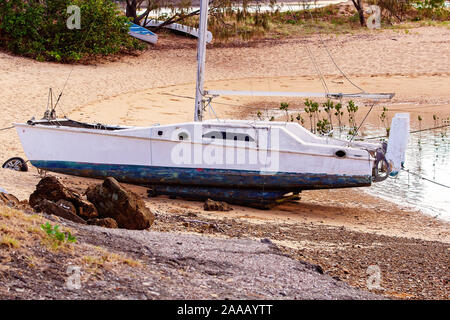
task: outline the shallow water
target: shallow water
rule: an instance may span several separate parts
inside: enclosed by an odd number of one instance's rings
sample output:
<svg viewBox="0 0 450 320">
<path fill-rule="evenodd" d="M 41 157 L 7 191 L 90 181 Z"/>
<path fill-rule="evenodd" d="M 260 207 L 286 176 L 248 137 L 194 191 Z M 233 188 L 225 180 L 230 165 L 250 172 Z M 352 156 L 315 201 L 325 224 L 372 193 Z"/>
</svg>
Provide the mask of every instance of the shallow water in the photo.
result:
<svg viewBox="0 0 450 320">
<path fill-rule="evenodd" d="M 402 171 L 394 178 L 390 177 L 382 182 L 374 183 L 371 187 L 363 188 L 364 191 L 403 206 L 418 209 L 424 213 L 450 222 L 450 189 L 421 178 L 423 177 L 443 185 L 450 186 L 450 126 L 433 130 L 411 133 L 406 154 L 405 169 L 409 169 L 410 173 Z M 364 135 L 360 139 L 374 142 L 387 139 L 388 138 L 372 139 L 367 138 L 384 136 L 387 129 L 365 124 L 363 131 Z M 349 141 L 348 128 L 341 131 L 335 129 L 332 135 L 336 138 Z M 270 111 L 267 117 L 273 116 L 281 122 L 285 117 L 285 112 L 276 109 Z M 443 125 L 437 123 L 436 125 L 419 128 L 412 128 L 413 131 Z"/>
<path fill-rule="evenodd" d="M 299 11 L 307 9 L 320 8 L 333 4 L 337 4 L 346 1 L 342 0 L 314 1 L 303 1 L 301 0 L 296 3 L 294 2 L 289 2 L 285 3 L 281 1 L 273 5 L 265 4 L 247 4 L 247 12 L 272 12 L 277 10 L 281 12 L 294 11 Z M 163 7 L 152 12 L 152 16 L 159 17 L 174 14 L 174 8 L 168 7 Z M 195 6 L 190 7 L 187 11 L 188 12 L 199 10 L 198 4 Z M 242 7 L 237 5 L 238 6 L 232 6 L 233 9 L 242 9 Z M 141 14 L 146 10 L 144 8 L 137 12 Z"/>
<path fill-rule="evenodd" d="M 399 204 L 409 206 L 420 209 L 422 212 L 435 216 L 444 220 L 450 221 L 450 189 L 424 180 L 416 176 L 403 171 L 395 178 L 389 178 L 382 182 L 373 184 L 367 191 Z M 425 131 L 418 133 L 411 133 L 406 156 L 405 168 L 426 178 L 448 186 L 450 185 L 450 130 L 448 127 L 429 131 Z M 365 131 L 367 137 L 383 135 L 386 131 L 383 129 L 368 127 Z"/>
</svg>

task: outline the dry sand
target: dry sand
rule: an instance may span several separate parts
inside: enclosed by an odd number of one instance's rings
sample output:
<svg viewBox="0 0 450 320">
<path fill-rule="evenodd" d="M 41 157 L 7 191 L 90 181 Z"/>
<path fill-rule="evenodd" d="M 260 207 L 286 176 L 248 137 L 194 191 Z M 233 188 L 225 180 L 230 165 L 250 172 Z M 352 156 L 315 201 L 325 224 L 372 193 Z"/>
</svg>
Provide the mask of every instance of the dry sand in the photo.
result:
<svg viewBox="0 0 450 320">
<path fill-rule="evenodd" d="M 193 117 L 193 92 L 196 70 L 196 53 L 194 40 L 162 36 L 159 44 L 137 57 L 126 57 L 118 61 L 95 65 L 63 65 L 51 63 L 40 63 L 0 52 L 1 87 L 0 104 L 0 128 L 9 126 L 14 122 L 24 122 L 33 116 L 40 117 L 45 111 L 49 86 L 59 92 L 71 72 L 61 103 L 62 111 L 75 119 L 116 124 L 138 125 L 190 121 Z M 411 111 L 413 120 L 422 115 L 426 125 L 433 125 L 432 114 L 450 117 L 450 32 L 448 28 L 424 27 L 408 30 L 388 30 L 324 37 L 326 43 L 340 67 L 357 83 L 368 91 L 397 92 L 396 96 L 389 104 L 380 104 L 368 121 L 379 125 L 379 109 L 386 105 L 393 111 Z M 286 204 L 269 211 L 265 211 L 235 206 L 232 212 L 226 213 L 227 217 L 255 224 L 289 224 L 343 227 L 356 231 L 389 236 L 396 236 L 450 243 L 449 223 L 437 220 L 410 209 L 406 209 L 367 194 L 358 189 L 303 192 L 301 202 Z M 331 91 L 351 90 L 329 60 L 316 35 L 283 40 L 256 41 L 246 46 L 212 46 L 207 52 L 206 88 L 225 89 L 289 91 L 323 91 L 306 52 L 305 45 L 310 45 L 328 81 Z M 277 110 L 280 101 L 254 98 L 237 98 L 219 97 L 213 107 L 221 117 L 254 117 L 257 110 L 271 106 Z M 0 170 L 0 186 L 22 199 L 27 199 L 40 177 L 33 167 L 28 173 Z M 194 210 L 206 218 L 222 219 L 224 213 L 202 213 L 202 203 L 160 198 L 146 200 L 150 208 L 159 212 L 174 212 Z M 14 130 L 0 131 L 0 159 L 3 161 L 13 156 L 24 156 L 19 140 Z M 82 190 L 94 180 L 62 176 L 70 186 Z M 145 196 L 145 188 L 131 187 Z M 292 101 L 294 109 L 300 106 L 300 102 Z"/>
</svg>

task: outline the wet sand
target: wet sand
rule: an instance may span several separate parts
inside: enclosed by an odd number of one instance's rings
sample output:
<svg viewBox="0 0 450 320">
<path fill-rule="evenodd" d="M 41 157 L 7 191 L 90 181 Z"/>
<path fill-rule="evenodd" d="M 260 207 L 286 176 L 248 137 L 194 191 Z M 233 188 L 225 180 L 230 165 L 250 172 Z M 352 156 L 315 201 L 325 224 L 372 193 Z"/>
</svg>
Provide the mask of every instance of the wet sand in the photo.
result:
<svg viewBox="0 0 450 320">
<path fill-rule="evenodd" d="M 195 72 L 195 41 L 164 36 L 158 45 L 137 57 L 127 57 L 118 61 L 89 66 L 42 63 L 0 53 L 0 70 L 4 76 L 0 80 L 2 91 L 0 98 L 0 128 L 7 127 L 13 122 L 24 122 L 33 116 L 40 117 L 46 109 L 48 86 L 59 92 L 72 69 L 72 73 L 61 101 L 62 111 L 74 119 L 114 124 L 141 125 L 188 121 L 192 121 Z M 389 106 L 390 117 L 395 112 L 411 112 L 412 126 L 417 127 L 417 114 L 423 117 L 422 127 L 433 126 L 432 114 L 437 114 L 441 117 L 450 116 L 450 31 L 445 28 L 426 27 L 411 29 L 409 33 L 399 30 L 387 30 L 336 36 L 325 36 L 326 42 L 339 65 L 357 83 L 368 91 L 397 92 L 392 102 L 378 104 L 367 121 L 375 125 L 380 125 L 379 115 L 383 106 Z M 447 247 L 450 242 L 450 224 L 380 199 L 358 189 L 303 192 L 301 201 L 283 205 L 269 211 L 233 206 L 234 210 L 227 213 L 212 213 L 202 211 L 202 203 L 170 199 L 162 197 L 146 200 L 149 207 L 163 217 L 193 211 L 202 219 L 218 220 L 233 219 L 254 229 L 266 225 L 288 227 L 312 226 L 310 228 L 345 228 L 351 232 L 405 239 L 415 239 L 440 243 Z M 306 42 L 310 45 L 330 85 L 330 91 L 342 92 L 350 88 L 338 74 L 323 50 L 318 47 L 319 39 L 315 36 L 278 41 L 258 41 L 243 47 L 211 47 L 207 54 L 206 87 L 212 89 L 225 89 L 287 91 L 323 91 L 305 49 Z M 253 118 L 258 110 L 277 109 L 281 100 L 263 100 L 251 97 L 243 98 L 218 97 L 213 106 L 220 117 Z M 27 199 L 39 179 L 36 169 L 32 168 L 26 173 L 0 170 L 0 186 L 21 199 Z M 19 140 L 14 130 L 0 131 L 0 159 L 5 160 L 13 156 L 24 156 Z M 61 176 L 67 184 L 82 191 L 95 180 Z M 303 110 L 302 102 L 292 100 L 290 110 Z M 449 280 L 442 279 L 440 299 L 444 297 Z M 308 254 L 309 261 L 323 263 L 320 253 L 315 252 L 316 260 Z M 146 188 L 129 187 L 145 196 Z M 449 249 L 443 253 L 436 251 L 444 261 Z M 350 256 L 354 253 L 344 251 L 344 255 Z M 170 231 L 170 223 L 163 228 Z M 187 229 L 182 232 L 199 232 Z M 181 232 L 177 226 L 174 231 Z"/>
</svg>

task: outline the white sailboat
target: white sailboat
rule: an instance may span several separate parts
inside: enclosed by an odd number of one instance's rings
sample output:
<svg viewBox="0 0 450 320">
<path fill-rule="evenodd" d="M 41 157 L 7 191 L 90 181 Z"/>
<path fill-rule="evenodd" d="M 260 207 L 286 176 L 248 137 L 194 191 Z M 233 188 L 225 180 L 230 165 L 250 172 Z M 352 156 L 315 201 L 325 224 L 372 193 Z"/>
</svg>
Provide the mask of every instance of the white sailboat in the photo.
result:
<svg viewBox="0 0 450 320">
<path fill-rule="evenodd" d="M 368 186 L 400 170 L 402 165 L 409 133 L 409 114 L 398 114 L 393 118 L 388 144 L 340 140 L 327 137 L 316 136 L 298 124 L 291 122 L 236 120 L 203 120 L 203 113 L 209 97 L 221 94 L 247 94 L 243 92 L 205 91 L 203 86 L 204 78 L 208 1 L 202 0 L 201 5 L 198 47 L 198 67 L 194 118 L 193 122 L 143 127 L 109 126 L 82 123 L 65 118 L 59 119 L 47 115 L 44 119 L 14 124 L 26 155 L 33 166 L 43 170 L 80 176 L 100 178 L 111 176 L 120 181 L 152 187 L 155 193 L 200 198 L 210 198 L 232 202 L 267 205 L 275 203 L 289 194 L 297 194 L 303 190 Z M 286 93 L 269 93 L 275 95 L 338 97 L 349 96 L 344 94 Z M 357 94 L 350 97 L 389 98 L 392 94 Z"/>
</svg>

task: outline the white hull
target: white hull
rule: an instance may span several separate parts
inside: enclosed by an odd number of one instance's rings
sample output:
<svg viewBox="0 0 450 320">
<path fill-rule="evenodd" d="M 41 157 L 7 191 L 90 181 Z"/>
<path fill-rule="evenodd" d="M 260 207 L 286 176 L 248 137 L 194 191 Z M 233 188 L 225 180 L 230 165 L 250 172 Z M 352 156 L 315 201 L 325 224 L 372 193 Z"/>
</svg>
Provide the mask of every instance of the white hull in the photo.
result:
<svg viewBox="0 0 450 320">
<path fill-rule="evenodd" d="M 165 28 L 169 29 L 183 33 L 193 36 L 197 38 L 199 37 L 199 30 L 196 28 L 176 23 L 171 23 L 173 24 L 166 25 Z M 156 27 L 164 23 L 164 21 L 154 20 L 150 20 L 146 22 L 145 26 L 148 27 Z M 213 37 L 211 32 L 209 30 L 206 34 L 206 42 L 209 43 L 211 42 Z"/>
<path fill-rule="evenodd" d="M 348 186 L 369 185 L 375 160 L 368 151 L 356 146 L 350 147 L 346 146 L 347 142 L 328 138 L 317 137 L 299 125 L 292 123 L 251 123 L 244 121 L 207 121 L 160 126 L 125 128 L 117 130 L 92 129 L 50 125 L 40 125 L 17 124 L 16 127 L 26 154 L 31 163 L 44 169 L 58 171 L 57 165 L 69 166 L 80 166 L 79 172 L 67 172 L 82 175 L 85 167 L 86 176 L 94 176 L 96 169 L 100 172 L 107 169 L 98 165 L 117 166 L 136 166 L 136 170 L 147 171 L 153 168 L 161 168 L 189 170 L 211 170 L 211 180 L 217 180 L 216 172 L 224 172 L 223 185 L 227 185 L 229 181 L 226 175 L 246 174 L 253 179 L 260 181 L 258 176 L 289 176 L 289 188 L 295 185 L 295 178 L 311 180 L 311 188 L 345 187 L 348 181 Z M 147 173 L 148 184 L 168 181 L 166 176 L 160 182 L 157 177 L 148 177 L 154 173 Z M 296 189 L 309 189 L 303 180 Z M 208 185 L 208 176 L 198 184 Z M 375 150 L 379 146 L 370 144 L 371 149 Z M 134 172 L 132 176 L 136 177 L 140 173 Z M 124 175 L 120 180 L 128 180 Z M 361 183 L 356 181 L 353 177 L 360 179 Z M 144 178 L 140 183 L 146 183 Z M 52 166 L 46 167 L 50 162 Z"/>
</svg>

